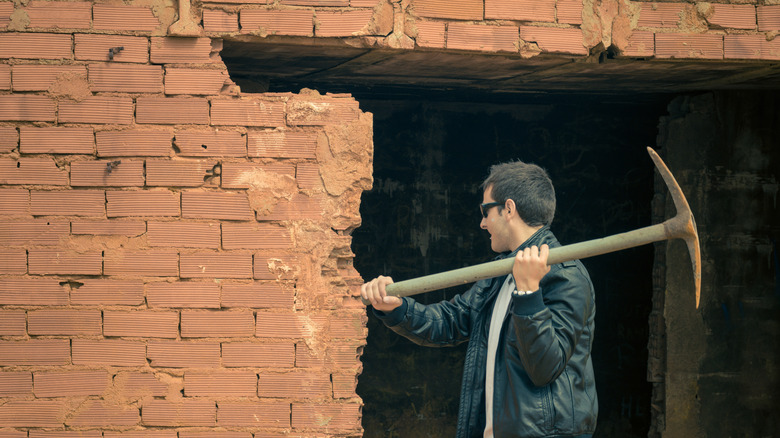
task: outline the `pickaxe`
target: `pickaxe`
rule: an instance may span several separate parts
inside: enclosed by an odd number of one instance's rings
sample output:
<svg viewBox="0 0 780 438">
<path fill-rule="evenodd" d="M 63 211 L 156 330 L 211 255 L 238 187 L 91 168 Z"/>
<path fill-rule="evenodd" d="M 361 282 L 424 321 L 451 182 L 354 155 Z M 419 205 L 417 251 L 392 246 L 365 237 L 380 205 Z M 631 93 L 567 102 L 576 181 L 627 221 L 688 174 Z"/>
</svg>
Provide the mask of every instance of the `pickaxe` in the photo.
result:
<svg viewBox="0 0 780 438">
<path fill-rule="evenodd" d="M 615 235 L 550 249 L 548 260 L 548 265 L 605 254 L 635 247 L 654 242 L 679 238 L 686 242 L 691 259 L 694 281 L 696 309 L 699 305 L 701 281 L 701 251 L 695 221 L 687 201 L 677 182 L 665 164 L 653 149 L 648 147 L 648 151 L 670 192 L 676 208 L 676 215 L 662 223 Z M 388 285 L 386 289 L 388 295 L 401 297 L 410 296 L 430 291 L 471 283 L 479 280 L 506 275 L 512 272 L 514 257 L 504 259 L 402 281 Z M 369 301 L 363 300 L 364 304 L 369 305 Z"/>
</svg>

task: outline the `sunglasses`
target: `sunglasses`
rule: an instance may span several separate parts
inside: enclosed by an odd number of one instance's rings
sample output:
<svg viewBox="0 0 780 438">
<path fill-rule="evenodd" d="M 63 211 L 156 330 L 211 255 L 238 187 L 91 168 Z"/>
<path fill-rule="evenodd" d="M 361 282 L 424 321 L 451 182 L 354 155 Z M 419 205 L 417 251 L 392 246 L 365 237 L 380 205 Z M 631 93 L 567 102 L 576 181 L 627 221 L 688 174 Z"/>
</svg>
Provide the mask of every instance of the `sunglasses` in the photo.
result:
<svg viewBox="0 0 780 438">
<path fill-rule="evenodd" d="M 505 204 L 502 202 L 491 202 L 487 203 L 484 203 L 480 204 L 480 210 L 483 217 L 483 218 L 487 218 L 490 209 L 497 206 L 502 206 Z"/>
</svg>

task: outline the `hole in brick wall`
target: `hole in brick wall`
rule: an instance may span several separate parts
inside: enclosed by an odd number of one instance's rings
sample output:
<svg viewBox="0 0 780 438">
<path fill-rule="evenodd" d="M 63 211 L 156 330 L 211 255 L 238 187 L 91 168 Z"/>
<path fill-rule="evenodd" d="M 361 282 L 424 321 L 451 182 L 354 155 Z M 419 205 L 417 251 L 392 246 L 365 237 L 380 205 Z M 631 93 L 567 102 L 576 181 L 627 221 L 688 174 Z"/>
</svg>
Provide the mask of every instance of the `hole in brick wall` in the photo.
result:
<svg viewBox="0 0 780 438">
<path fill-rule="evenodd" d="M 536 162 L 547 169 L 555 183 L 559 206 L 552 229 L 563 244 L 597 238 L 649 225 L 654 168 L 644 148 L 656 142 L 658 119 L 666 113 L 667 96 L 634 96 L 542 94 L 498 97 L 489 90 L 463 89 L 442 92 L 446 87 L 421 87 L 427 78 L 403 77 L 418 88 L 391 93 L 395 84 L 377 83 L 375 88 L 331 81 L 325 85 L 299 75 L 288 80 L 280 69 L 264 72 L 232 74 L 247 63 L 247 57 L 233 57 L 227 48 L 221 53 L 233 80 L 246 92 L 295 92 L 306 87 L 324 93 L 353 93 L 363 111 L 374 113 L 374 188 L 361 196 L 362 225 L 353 232 L 354 266 L 366 280 L 382 274 L 401 280 L 492 260 L 488 236 L 479 226 L 480 185 L 491 164 L 514 159 Z M 596 335 L 593 355 L 600 401 L 599 432 L 600 436 L 645 437 L 650 427 L 651 386 L 647 381 L 648 317 L 651 309 L 653 248 L 649 246 L 585 260 L 597 291 Z M 422 348 L 394 334 L 370 315 L 368 341 L 362 355 L 363 367 L 356 390 L 363 401 L 364 437 L 405 436 L 454 436 L 465 345 L 440 349 Z M 291 75 L 312 69 L 310 58 L 287 53 L 284 58 Z M 423 303 L 438 302 L 464 290 L 456 288 L 418 296 Z"/>
</svg>

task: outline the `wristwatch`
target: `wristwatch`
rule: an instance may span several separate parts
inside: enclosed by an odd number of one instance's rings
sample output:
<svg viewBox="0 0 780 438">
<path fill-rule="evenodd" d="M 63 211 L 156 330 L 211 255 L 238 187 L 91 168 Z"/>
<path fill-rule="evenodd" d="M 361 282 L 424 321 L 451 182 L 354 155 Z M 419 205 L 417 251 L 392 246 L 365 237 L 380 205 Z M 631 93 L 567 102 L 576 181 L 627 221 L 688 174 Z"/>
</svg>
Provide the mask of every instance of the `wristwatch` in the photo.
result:
<svg viewBox="0 0 780 438">
<path fill-rule="evenodd" d="M 512 293 L 513 296 L 522 296 L 531 294 L 537 291 L 522 291 L 515 289 Z"/>
</svg>

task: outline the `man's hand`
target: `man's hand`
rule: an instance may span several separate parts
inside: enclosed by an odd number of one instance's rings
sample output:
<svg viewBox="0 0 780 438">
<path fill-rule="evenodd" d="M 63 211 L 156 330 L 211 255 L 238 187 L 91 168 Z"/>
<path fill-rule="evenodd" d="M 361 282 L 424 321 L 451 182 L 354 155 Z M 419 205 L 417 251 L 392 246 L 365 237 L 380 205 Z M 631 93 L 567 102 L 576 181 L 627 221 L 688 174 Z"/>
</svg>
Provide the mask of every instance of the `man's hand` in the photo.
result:
<svg viewBox="0 0 780 438">
<path fill-rule="evenodd" d="M 380 276 L 362 285 L 361 288 L 361 295 L 365 300 L 369 301 L 376 310 L 383 312 L 390 312 L 398 307 L 402 304 L 401 298 L 393 296 L 388 296 L 386 293 L 386 286 L 393 283 L 392 278 L 383 276 Z"/>
<path fill-rule="evenodd" d="M 549 246 L 545 244 L 540 249 L 536 246 L 532 246 L 524 249 L 516 254 L 513 268 L 513 276 L 516 283 L 516 289 L 522 291 L 534 291 L 538 290 L 541 279 L 550 271 L 550 267 L 547 265 L 547 261 L 549 253 Z"/>
</svg>

